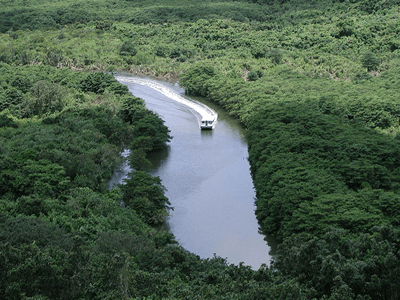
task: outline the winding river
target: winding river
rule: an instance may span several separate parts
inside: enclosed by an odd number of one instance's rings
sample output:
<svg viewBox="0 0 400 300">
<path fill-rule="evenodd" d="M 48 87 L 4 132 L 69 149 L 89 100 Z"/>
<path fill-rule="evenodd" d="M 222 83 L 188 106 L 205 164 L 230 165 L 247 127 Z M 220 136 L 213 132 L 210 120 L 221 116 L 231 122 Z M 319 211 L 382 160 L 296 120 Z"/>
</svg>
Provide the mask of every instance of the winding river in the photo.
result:
<svg viewBox="0 0 400 300">
<path fill-rule="evenodd" d="M 172 232 L 183 247 L 203 258 L 211 258 L 214 254 L 226 258 L 228 263 L 238 264 L 242 262 L 256 270 L 263 263 L 270 265 L 269 248 L 262 235 L 258 233 L 258 226 L 254 213 L 254 200 L 255 194 L 249 169 L 247 146 L 243 127 L 222 109 L 202 99 L 195 100 L 184 95 L 184 91 L 176 83 L 126 75 L 119 75 L 115 78 L 127 86 L 132 94 L 145 100 L 146 106 L 160 116 L 171 131 L 173 138 L 165 150 L 154 153 L 150 156 L 153 166 L 152 175 L 159 176 L 167 190 L 166 194 L 175 210 L 170 213 L 168 222 Z M 214 130 L 206 131 L 199 130 L 199 119 L 205 114 L 218 114 L 218 122 Z M 126 164 L 120 173 L 116 173 L 111 183 L 121 182 L 127 172 Z"/>
</svg>

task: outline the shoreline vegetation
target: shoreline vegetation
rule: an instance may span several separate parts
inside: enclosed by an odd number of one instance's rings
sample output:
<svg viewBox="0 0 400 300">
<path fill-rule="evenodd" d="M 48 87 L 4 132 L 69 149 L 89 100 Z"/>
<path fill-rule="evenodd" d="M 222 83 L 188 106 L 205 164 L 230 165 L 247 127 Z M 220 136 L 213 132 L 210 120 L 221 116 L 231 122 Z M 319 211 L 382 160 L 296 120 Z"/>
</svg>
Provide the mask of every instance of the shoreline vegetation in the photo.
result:
<svg viewBox="0 0 400 300">
<path fill-rule="evenodd" d="M 72 1 L 3 0 L 0 15 L 0 297 L 10 299 L 363 299 L 398 299 L 400 292 L 400 173 L 400 109 L 398 96 L 400 87 L 400 6 L 398 1 L 370 0 L 275 1 L 271 0 L 206 1 L 172 0 L 161 4 L 157 1 Z M 122 71 L 177 80 L 188 94 L 203 96 L 219 104 L 242 122 L 247 129 L 251 172 L 256 192 L 256 214 L 261 231 L 281 241 L 271 266 L 254 270 L 244 265 L 228 265 L 221 257 L 203 260 L 180 247 L 169 232 L 162 229 L 162 222 L 170 206 L 161 182 L 147 174 L 146 152 L 164 146 L 171 137 L 159 117 L 144 108 L 143 100 L 133 96 L 108 73 Z M 118 152 L 128 145 L 131 149 L 130 161 L 136 170 L 124 186 L 107 192 L 105 184 L 120 161 Z"/>
</svg>

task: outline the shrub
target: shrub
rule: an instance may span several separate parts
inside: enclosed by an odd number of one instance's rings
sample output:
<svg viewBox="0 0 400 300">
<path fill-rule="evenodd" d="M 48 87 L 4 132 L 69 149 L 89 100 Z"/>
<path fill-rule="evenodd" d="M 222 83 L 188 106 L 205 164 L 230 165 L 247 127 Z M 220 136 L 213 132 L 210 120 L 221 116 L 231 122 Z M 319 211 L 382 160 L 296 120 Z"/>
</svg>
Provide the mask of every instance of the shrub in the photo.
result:
<svg viewBox="0 0 400 300">
<path fill-rule="evenodd" d="M 31 89 L 30 97 L 26 97 L 24 103 L 24 116 L 40 115 L 57 111 L 60 111 L 63 107 L 63 100 L 66 94 L 65 89 L 61 86 L 57 84 L 42 80 L 35 83 Z"/>
<path fill-rule="evenodd" d="M 378 69 L 379 63 L 379 59 L 371 52 L 369 51 L 365 53 L 364 54 L 361 59 L 362 65 L 366 68 L 368 72 L 373 71 Z"/>
<path fill-rule="evenodd" d="M 104 93 L 105 89 L 113 84 L 115 81 L 114 77 L 112 75 L 101 72 L 94 72 L 96 73 L 91 73 L 84 79 L 80 82 L 80 88 L 85 92 Z"/>
<path fill-rule="evenodd" d="M 125 41 L 122 45 L 120 49 L 119 55 L 120 54 L 122 56 L 135 56 L 137 53 L 137 51 L 132 42 L 133 41 Z"/>
<path fill-rule="evenodd" d="M 255 71 L 251 71 L 249 72 L 247 77 L 249 81 L 255 81 L 262 77 L 263 76 L 263 72 L 259 70 Z"/>
</svg>

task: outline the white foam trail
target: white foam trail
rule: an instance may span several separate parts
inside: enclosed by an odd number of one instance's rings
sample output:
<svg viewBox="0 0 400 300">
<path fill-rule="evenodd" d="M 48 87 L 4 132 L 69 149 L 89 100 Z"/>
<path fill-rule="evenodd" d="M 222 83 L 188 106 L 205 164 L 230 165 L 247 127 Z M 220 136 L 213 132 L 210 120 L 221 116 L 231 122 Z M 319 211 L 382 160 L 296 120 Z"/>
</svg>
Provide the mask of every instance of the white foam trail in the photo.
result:
<svg viewBox="0 0 400 300">
<path fill-rule="evenodd" d="M 201 118 L 215 119 L 214 125 L 216 124 L 218 115 L 214 110 L 207 106 L 201 103 L 191 99 L 190 100 L 183 97 L 171 89 L 156 81 L 149 79 L 145 78 L 141 78 L 120 76 L 115 76 L 115 80 L 116 79 L 121 83 L 132 83 L 147 86 L 157 91 L 171 99 L 176 101 L 190 108 L 192 112 L 195 112 L 201 116 L 200 121 L 198 117 L 198 121 L 200 125 Z M 193 114 L 197 117 L 195 113 Z"/>
</svg>

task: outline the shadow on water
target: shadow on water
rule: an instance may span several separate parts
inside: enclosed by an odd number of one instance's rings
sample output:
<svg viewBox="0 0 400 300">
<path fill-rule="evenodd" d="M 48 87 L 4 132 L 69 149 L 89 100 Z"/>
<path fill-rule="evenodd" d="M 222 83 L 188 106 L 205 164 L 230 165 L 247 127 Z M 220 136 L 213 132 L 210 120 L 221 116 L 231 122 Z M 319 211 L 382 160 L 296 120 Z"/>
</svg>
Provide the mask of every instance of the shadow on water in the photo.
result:
<svg viewBox="0 0 400 300">
<path fill-rule="evenodd" d="M 161 168 L 164 165 L 168 163 L 168 155 L 170 151 L 170 147 L 169 145 L 161 149 L 154 151 L 151 152 L 147 154 L 147 157 L 150 161 L 152 165 L 152 168 L 153 170 Z"/>
<path fill-rule="evenodd" d="M 212 138 L 213 132 L 213 130 L 201 130 L 201 137 L 204 138 Z"/>
</svg>

